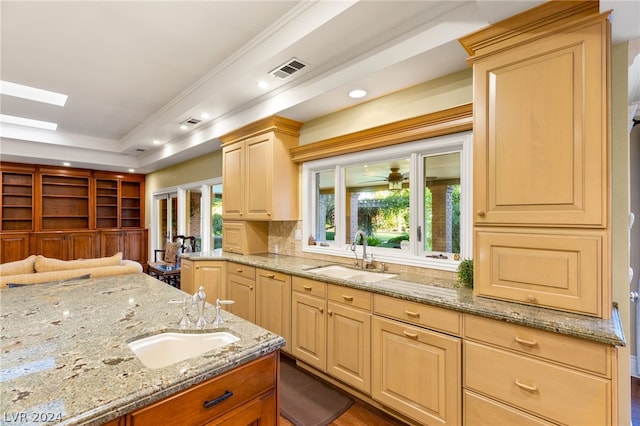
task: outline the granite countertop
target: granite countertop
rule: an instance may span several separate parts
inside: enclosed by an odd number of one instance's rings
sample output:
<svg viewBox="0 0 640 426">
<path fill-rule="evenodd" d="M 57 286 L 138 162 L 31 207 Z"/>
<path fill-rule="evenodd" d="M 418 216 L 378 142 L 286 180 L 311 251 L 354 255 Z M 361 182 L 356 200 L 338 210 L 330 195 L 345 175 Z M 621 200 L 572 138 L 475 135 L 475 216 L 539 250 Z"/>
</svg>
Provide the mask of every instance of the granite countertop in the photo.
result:
<svg viewBox="0 0 640 426">
<path fill-rule="evenodd" d="M 272 254 L 248 255 L 239 255 L 218 250 L 210 252 L 183 253 L 182 257 L 193 260 L 221 260 L 232 261 L 256 267 L 359 289 L 403 299 L 513 323 L 616 346 L 627 345 L 617 309 L 612 308 L 611 319 L 605 320 L 588 316 L 535 307 L 527 305 L 474 296 L 471 289 L 460 287 L 450 280 L 403 274 L 398 274 L 394 277 L 373 283 L 363 283 L 333 278 L 313 273 L 311 269 L 336 263 L 330 261 Z"/>
<path fill-rule="evenodd" d="M 182 310 L 180 302 L 186 294 L 145 274 L 137 274 L 81 280 L 82 279 L 0 290 L 1 313 L 0 424 L 31 424 L 98 425 L 168 396 L 284 346 L 284 339 L 236 316 L 223 311 L 225 322 L 222 329 L 240 337 L 239 341 L 197 357 L 162 368 L 152 369 L 145 367 L 126 344 L 132 340 L 168 330 L 177 330 Z M 211 323 L 215 309 L 209 305 L 205 310 L 205 318 Z"/>
</svg>

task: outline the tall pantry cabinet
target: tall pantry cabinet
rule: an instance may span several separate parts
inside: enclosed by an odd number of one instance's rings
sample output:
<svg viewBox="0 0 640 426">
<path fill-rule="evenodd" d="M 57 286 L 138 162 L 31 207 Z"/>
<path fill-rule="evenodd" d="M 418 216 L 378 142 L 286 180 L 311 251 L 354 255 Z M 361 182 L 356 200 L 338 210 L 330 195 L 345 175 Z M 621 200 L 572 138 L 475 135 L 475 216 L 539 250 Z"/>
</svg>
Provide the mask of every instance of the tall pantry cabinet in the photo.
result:
<svg viewBox="0 0 640 426">
<path fill-rule="evenodd" d="M 610 25 L 605 14 L 599 14 L 597 1 L 553 1 L 513 17 L 459 40 L 471 55 L 468 60 L 474 71 L 474 156 L 475 294 L 605 318 L 611 315 L 609 264 L 609 66 Z"/>
<path fill-rule="evenodd" d="M 147 232 L 144 228 L 144 176 L 131 174 L 125 175 L 82 169 L 9 163 L 0 163 L 0 185 L 2 192 L 0 199 L 0 263 L 23 259 L 32 253 L 60 259 L 92 258 L 111 255 L 119 251 L 123 252 L 124 258 L 135 260 L 145 264 L 147 257 Z"/>
</svg>

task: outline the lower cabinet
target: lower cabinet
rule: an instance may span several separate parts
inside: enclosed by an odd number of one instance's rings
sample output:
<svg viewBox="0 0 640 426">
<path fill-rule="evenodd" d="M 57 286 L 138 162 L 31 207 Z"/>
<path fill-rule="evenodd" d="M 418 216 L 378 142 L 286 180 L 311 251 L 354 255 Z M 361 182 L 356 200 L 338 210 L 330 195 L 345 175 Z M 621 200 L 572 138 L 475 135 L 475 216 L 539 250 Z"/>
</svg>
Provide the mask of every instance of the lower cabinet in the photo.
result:
<svg viewBox="0 0 640 426">
<path fill-rule="evenodd" d="M 256 269 L 256 324 L 268 330 L 285 338 L 286 343 L 282 350 L 286 352 L 290 353 L 292 348 L 291 341 L 291 276 L 289 275 L 267 270 Z"/>
<path fill-rule="evenodd" d="M 327 284 L 320 282 L 298 277 L 292 277 L 292 301 L 291 318 L 292 328 L 291 332 L 292 348 L 292 354 L 298 359 L 322 371 L 326 371 L 326 336 L 327 326 L 326 315 L 327 307 L 326 294 Z"/>
<path fill-rule="evenodd" d="M 227 310 L 232 313 L 250 322 L 256 323 L 256 268 L 233 262 L 227 262 L 227 298 L 234 301 L 232 305 L 227 305 Z"/>
<path fill-rule="evenodd" d="M 146 268 L 148 257 L 148 229 L 131 229 L 129 230 L 115 229 L 113 230 L 106 230 L 100 231 L 100 250 L 101 256 L 111 256 L 119 252 L 123 252 L 123 259 L 133 260 L 142 264 L 143 268 Z"/>
<path fill-rule="evenodd" d="M 30 240 L 29 233 L 3 233 L 0 237 L 0 263 L 4 263 L 18 261 L 27 258 L 30 254 L 30 247 L 29 242 Z"/>
<path fill-rule="evenodd" d="M 495 413 L 497 419 L 527 419 L 529 424 L 606 425 L 616 424 L 613 411 L 611 370 L 613 362 L 613 348 L 606 345 L 489 319 L 465 315 L 464 328 L 464 360 L 465 424 L 494 424 L 492 419 L 485 416 L 485 409 Z"/>
<path fill-rule="evenodd" d="M 366 394 L 371 394 L 371 294 L 365 291 L 334 285 L 328 285 L 327 337 L 327 372 L 331 375 Z"/>
<path fill-rule="evenodd" d="M 186 259 L 181 259 L 181 265 L 180 288 L 188 294 L 193 294 L 198 291 L 199 287 L 203 285 L 206 296 L 206 300 L 211 304 L 215 305 L 217 299 L 226 299 L 226 286 L 224 285 L 226 277 L 226 262 L 222 261 L 194 261 Z"/>
<path fill-rule="evenodd" d="M 211 425 L 235 425 L 244 424 L 277 425 L 279 418 L 278 407 L 276 394 L 277 390 L 279 362 L 279 351 L 253 361 L 221 375 L 187 389 L 158 402 L 138 410 L 126 416 L 126 425 L 134 426 L 178 425 L 182 426 Z"/>
<path fill-rule="evenodd" d="M 31 238 L 36 242 L 32 245 L 36 254 L 47 257 L 65 260 L 70 260 L 83 258 L 87 259 L 100 257 L 99 244 L 98 246 L 97 232 L 93 231 L 77 231 L 75 232 L 42 232 L 32 233 Z"/>
<path fill-rule="evenodd" d="M 382 403 L 425 425 L 456 425 L 461 423 L 461 344 L 460 339 L 419 327 L 411 326 L 401 322 L 374 316 L 372 322 L 372 397 Z"/>
</svg>

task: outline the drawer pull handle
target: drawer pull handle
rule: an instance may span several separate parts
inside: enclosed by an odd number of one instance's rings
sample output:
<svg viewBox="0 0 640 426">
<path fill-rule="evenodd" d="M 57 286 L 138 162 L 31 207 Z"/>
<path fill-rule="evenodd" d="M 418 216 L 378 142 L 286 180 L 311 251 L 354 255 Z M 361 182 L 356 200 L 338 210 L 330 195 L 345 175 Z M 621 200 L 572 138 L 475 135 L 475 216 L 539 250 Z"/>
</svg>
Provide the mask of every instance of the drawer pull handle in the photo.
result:
<svg viewBox="0 0 640 426">
<path fill-rule="evenodd" d="M 405 329 L 403 332 L 403 334 L 406 336 L 415 339 L 418 337 L 418 334 L 406 331 Z"/>
<path fill-rule="evenodd" d="M 309 291 L 311 291 L 312 290 L 312 286 L 303 285 L 303 289 Z"/>
<path fill-rule="evenodd" d="M 406 310 L 405 311 L 405 312 L 408 316 L 416 318 L 420 317 L 420 313 L 418 312 L 414 312 Z"/>
<path fill-rule="evenodd" d="M 528 340 L 522 339 L 516 336 L 515 339 L 516 342 L 520 344 L 525 346 L 534 347 L 538 345 L 539 344 L 535 341 Z"/>
<path fill-rule="evenodd" d="M 515 384 L 522 389 L 523 389 L 530 392 L 537 392 L 538 390 L 539 389 L 535 386 L 529 385 L 523 383 L 518 380 L 515 380 Z"/>
<path fill-rule="evenodd" d="M 353 296 L 342 295 L 342 298 L 347 301 L 353 301 Z"/>
<path fill-rule="evenodd" d="M 240 268 L 236 268 L 236 272 L 241 273 L 244 271 Z"/>
<path fill-rule="evenodd" d="M 266 277 L 272 279 L 276 276 L 273 274 L 267 274 Z"/>
<path fill-rule="evenodd" d="M 204 404 L 204 408 L 210 408 L 220 403 L 221 403 L 229 398 L 235 394 L 231 391 L 227 390 L 224 394 L 210 401 L 204 401 L 203 406 Z"/>
</svg>

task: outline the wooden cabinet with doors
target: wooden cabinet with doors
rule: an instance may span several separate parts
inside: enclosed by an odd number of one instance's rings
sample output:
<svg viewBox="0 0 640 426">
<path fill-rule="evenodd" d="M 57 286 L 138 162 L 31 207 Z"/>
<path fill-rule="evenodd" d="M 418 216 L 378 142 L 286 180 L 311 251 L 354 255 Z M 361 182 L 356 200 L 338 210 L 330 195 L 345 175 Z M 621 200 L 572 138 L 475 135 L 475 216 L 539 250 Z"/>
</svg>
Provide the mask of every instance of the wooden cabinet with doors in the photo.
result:
<svg viewBox="0 0 640 426">
<path fill-rule="evenodd" d="M 119 252 L 123 252 L 123 259 L 133 260 L 142 264 L 143 268 L 146 267 L 147 262 L 148 244 L 148 230 L 144 229 L 113 229 L 111 230 L 104 230 L 100 231 L 100 250 L 101 256 L 111 256 Z"/>
<path fill-rule="evenodd" d="M 370 394 L 371 390 L 371 322 L 372 294 L 366 291 L 329 284 L 328 289 L 327 335 L 327 373 L 333 376 L 366 394 Z"/>
<path fill-rule="evenodd" d="M 322 371 L 326 371 L 326 338 L 327 322 L 326 318 L 327 308 L 326 293 L 328 284 L 295 276 L 292 278 L 291 311 L 291 353 L 298 359 Z"/>
<path fill-rule="evenodd" d="M 610 199 L 609 72 L 610 26 L 607 13 L 601 14 L 597 2 L 587 1 L 561 2 L 548 2 L 465 37 L 459 40 L 471 55 L 468 61 L 473 67 L 474 95 L 474 218 L 476 237 L 474 258 L 476 271 L 474 292 L 478 295 L 494 297 L 607 318 L 610 314 L 609 243 Z M 537 267 L 548 260 L 555 263 L 556 270 L 549 276 L 542 276 Z M 574 241 L 595 239 L 600 241 L 587 252 Z M 501 233 L 510 244 L 495 244 L 495 233 Z M 571 247 L 564 257 L 557 248 L 565 244 Z M 591 262 L 597 271 L 579 274 Z M 546 238 L 547 234 L 556 236 L 558 228 L 569 229 L 556 238 Z M 570 286 L 573 293 L 567 298 L 562 286 Z M 597 301 L 587 300 L 594 294 L 602 295 Z M 510 229 L 519 227 L 509 236 Z"/>
<path fill-rule="evenodd" d="M 226 277 L 226 261 L 213 261 L 201 260 L 195 261 L 187 259 L 181 259 L 181 265 L 180 288 L 188 294 L 193 294 L 198 291 L 199 287 L 203 285 L 206 296 L 206 301 L 215 306 L 216 299 L 226 299 L 227 290 L 225 285 Z"/>
<path fill-rule="evenodd" d="M 225 221 L 222 226 L 222 231 L 223 235 L 222 242 L 224 251 L 240 254 L 249 254 L 264 253 L 268 251 L 268 223 L 262 222 Z"/>
<path fill-rule="evenodd" d="M 291 276 L 277 272 L 261 269 L 256 269 L 256 324 L 268 330 L 285 338 L 286 343 L 282 350 L 291 353 Z"/>
<path fill-rule="evenodd" d="M 291 161 L 289 149 L 297 145 L 301 123 L 281 117 L 274 116 L 249 125 L 221 137 L 223 144 L 223 219 L 268 221 L 277 220 L 298 220 L 298 166 Z"/>
<path fill-rule="evenodd" d="M 0 263 L 22 259 L 31 254 L 40 254 L 65 260 L 109 256 L 121 251 L 126 259 L 136 260 L 146 266 L 147 258 L 147 235 L 144 227 L 144 175 L 134 174 L 121 174 L 83 169 L 10 163 L 0 163 L 0 185 L 2 192 L 0 199 L 0 224 L 3 246 L 0 250 Z"/>
<path fill-rule="evenodd" d="M 390 407 L 425 425 L 457 425 L 462 423 L 462 407 L 460 389 L 462 384 L 461 363 L 462 355 L 460 333 L 461 315 L 455 312 L 374 294 L 374 315 L 372 321 L 372 397 Z"/>
<path fill-rule="evenodd" d="M 233 262 L 227 262 L 227 299 L 235 301 L 232 305 L 227 305 L 227 310 L 232 313 L 248 321 L 256 323 L 256 267 L 248 266 Z"/>
<path fill-rule="evenodd" d="M 95 231 L 85 231 L 63 232 L 36 232 L 31 235 L 32 242 L 30 245 L 34 254 L 42 255 L 46 257 L 54 258 L 64 260 L 83 259 L 87 259 L 99 257 L 98 233 Z"/>
</svg>

